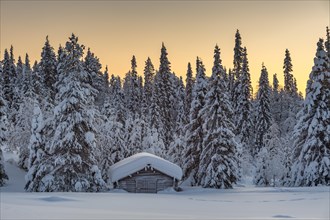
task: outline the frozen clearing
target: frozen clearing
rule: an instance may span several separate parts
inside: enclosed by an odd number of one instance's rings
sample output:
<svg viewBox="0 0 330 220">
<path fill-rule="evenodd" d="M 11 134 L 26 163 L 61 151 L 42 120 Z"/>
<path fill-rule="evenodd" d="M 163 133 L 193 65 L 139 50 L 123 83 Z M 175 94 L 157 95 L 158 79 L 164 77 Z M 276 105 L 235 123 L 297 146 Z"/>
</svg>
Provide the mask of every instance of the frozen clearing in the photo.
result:
<svg viewBox="0 0 330 220">
<path fill-rule="evenodd" d="M 5 187 L 0 188 L 0 219 L 118 219 L 329 219 L 330 211 L 329 212 L 330 187 L 296 188 L 271 188 L 239 187 L 229 190 L 219 190 L 188 187 L 184 187 L 182 192 L 169 191 L 156 194 L 132 194 L 114 190 L 107 193 L 26 193 L 23 189 L 24 172 L 18 169 L 14 164 L 6 163 L 6 169 L 11 179 Z"/>
<path fill-rule="evenodd" d="M 284 219 L 288 218 L 305 219 L 329 219 L 329 188 L 321 187 L 319 188 L 270 188 L 238 188 L 231 190 L 209 190 L 198 188 L 185 188 L 182 193 L 168 192 L 160 194 L 133 194 L 117 192 L 105 193 L 27 193 L 1 192 L 1 202 L 0 219 L 229 219 L 233 218 L 268 219 Z"/>
</svg>

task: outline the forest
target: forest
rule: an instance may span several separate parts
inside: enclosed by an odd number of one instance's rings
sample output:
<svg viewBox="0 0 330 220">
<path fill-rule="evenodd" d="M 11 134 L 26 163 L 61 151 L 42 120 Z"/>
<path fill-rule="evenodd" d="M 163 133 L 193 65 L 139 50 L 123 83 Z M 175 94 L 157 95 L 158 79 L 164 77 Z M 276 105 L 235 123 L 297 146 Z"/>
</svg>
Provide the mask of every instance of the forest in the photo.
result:
<svg viewBox="0 0 330 220">
<path fill-rule="evenodd" d="M 206 188 L 231 188 L 247 177 L 251 177 L 256 186 L 307 186 L 330 185 L 330 34 L 327 26 L 325 38 L 316 42 L 316 52 L 304 95 L 298 91 L 289 49 L 283 51 L 283 66 L 284 82 L 279 82 L 277 75 L 268 73 L 266 64 L 262 64 L 257 88 L 254 92 L 251 83 L 247 50 L 238 29 L 233 42 L 233 67 L 228 69 L 222 65 L 220 48 L 215 44 L 213 68 L 209 76 L 206 72 L 202 58 L 197 57 L 195 64 L 188 63 L 185 80 L 173 73 L 167 50 L 163 42 L 160 53 L 160 65 L 157 70 L 149 57 L 145 62 L 143 73 L 138 73 L 136 58 L 132 55 L 130 71 L 122 78 L 108 73 L 108 67 L 104 68 L 95 54 L 79 42 L 77 36 L 72 34 L 66 43 L 55 51 L 47 36 L 41 51 L 41 59 L 32 64 L 27 53 L 24 59 L 19 56 L 16 62 L 13 45 L 9 50 L 5 49 L 3 59 L 0 64 L 0 187 L 8 180 L 1 151 L 17 151 L 19 155 L 19 167 L 27 171 L 25 190 L 29 192 L 95 192 L 108 190 L 110 185 L 109 167 L 118 161 L 140 152 L 149 152 L 179 165 L 184 171 L 183 181 L 191 186 L 200 186 Z"/>
</svg>

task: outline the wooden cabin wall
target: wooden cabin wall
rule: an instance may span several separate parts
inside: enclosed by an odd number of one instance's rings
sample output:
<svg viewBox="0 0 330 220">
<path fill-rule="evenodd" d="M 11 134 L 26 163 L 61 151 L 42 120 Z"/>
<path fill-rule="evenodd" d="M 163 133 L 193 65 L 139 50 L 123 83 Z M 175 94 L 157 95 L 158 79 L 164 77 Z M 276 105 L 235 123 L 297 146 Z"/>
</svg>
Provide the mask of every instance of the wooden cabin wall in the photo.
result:
<svg viewBox="0 0 330 220">
<path fill-rule="evenodd" d="M 134 174 L 119 181 L 118 180 L 118 184 L 117 188 L 123 189 L 129 192 L 140 193 L 157 193 L 157 192 L 165 189 L 171 187 L 176 187 L 176 183 L 173 177 L 168 176 L 154 169 L 153 170 L 149 168 L 150 169 L 144 170 L 142 170 L 137 173 Z"/>
</svg>

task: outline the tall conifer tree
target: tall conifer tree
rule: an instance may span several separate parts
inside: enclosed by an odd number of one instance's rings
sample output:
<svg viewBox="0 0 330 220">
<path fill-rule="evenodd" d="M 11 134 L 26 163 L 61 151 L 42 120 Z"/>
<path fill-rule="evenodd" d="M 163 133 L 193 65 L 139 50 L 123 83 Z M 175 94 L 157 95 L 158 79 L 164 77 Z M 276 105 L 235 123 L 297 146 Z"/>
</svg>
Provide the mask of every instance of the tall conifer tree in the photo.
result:
<svg viewBox="0 0 330 220">
<path fill-rule="evenodd" d="M 189 117 L 191 105 L 192 99 L 192 92 L 194 84 L 194 79 L 192 70 L 191 65 L 189 62 L 188 64 L 186 76 L 186 80 L 185 95 L 185 101 L 184 110 L 185 108 L 186 121 L 184 122 L 188 123 L 189 121 Z"/>
<path fill-rule="evenodd" d="M 151 60 L 149 57 L 145 63 L 144 74 L 144 109 L 143 114 L 144 114 L 148 115 L 149 111 L 149 109 L 152 103 L 153 91 L 153 87 L 155 74 L 155 70 Z"/>
<path fill-rule="evenodd" d="M 14 91 L 14 85 L 12 84 L 12 80 L 14 75 L 12 71 L 12 67 L 13 63 L 12 63 L 8 52 L 6 48 L 4 53 L 3 68 L 3 74 L 2 72 L 3 80 L 3 86 L 4 98 L 7 103 L 8 103 L 8 106 L 10 109 L 13 103 Z"/>
<path fill-rule="evenodd" d="M 186 127 L 186 137 L 185 135 L 186 143 L 186 147 L 184 155 L 185 159 L 183 168 L 184 172 L 184 177 L 188 180 L 191 185 L 199 185 L 198 171 L 200 164 L 200 155 L 202 151 L 203 142 L 204 136 L 203 125 L 204 123 L 202 115 L 202 110 L 205 104 L 205 98 L 207 90 L 207 82 L 205 74 L 205 69 L 203 64 L 201 60 L 197 57 L 196 64 L 198 70 L 196 77 L 196 82 L 193 88 L 193 98 L 190 111 L 190 118 L 189 123 Z"/>
<path fill-rule="evenodd" d="M 237 149 L 237 144 L 234 138 L 234 126 L 232 122 L 232 117 L 233 111 L 231 107 L 229 95 L 226 86 L 225 72 L 221 64 L 220 54 L 220 50 L 218 46 L 216 46 L 214 52 L 214 64 L 211 77 L 208 84 L 208 91 L 205 100 L 205 105 L 201 113 L 203 116 L 203 128 L 205 135 L 203 139 L 203 143 L 200 156 L 200 163 L 198 173 L 198 181 L 203 187 L 220 188 L 232 188 L 233 184 L 237 181 L 237 159 L 236 155 Z"/>
<path fill-rule="evenodd" d="M 54 104 L 55 94 L 56 94 L 55 85 L 57 78 L 57 70 L 56 66 L 57 62 L 56 57 L 54 50 L 54 49 L 50 44 L 48 37 L 49 36 L 46 36 L 46 40 L 43 49 L 42 47 L 40 66 L 40 74 L 43 81 L 44 89 L 42 90 L 45 90 L 43 94 L 45 95 L 46 93 L 47 101 L 48 103 L 53 104 Z"/>
<path fill-rule="evenodd" d="M 317 49 L 312 70 L 309 77 L 309 82 L 306 89 L 306 96 L 302 110 L 298 113 L 298 122 L 294 129 L 294 145 L 292 177 L 292 185 L 301 186 L 330 185 L 330 165 L 329 161 L 330 151 L 330 88 L 330 82 L 329 59 L 325 50 L 324 51 L 323 39 L 320 39 L 317 44 Z"/>
<path fill-rule="evenodd" d="M 172 107 L 173 93 L 174 95 L 173 88 L 171 77 L 172 73 L 171 72 L 170 62 L 167 56 L 168 56 L 167 50 L 163 42 L 161 50 L 160 63 L 159 70 L 155 78 L 155 99 L 158 106 L 159 113 L 161 124 L 160 131 L 159 129 L 160 134 L 163 138 L 165 146 L 165 151 L 167 151 L 171 142 L 173 138 L 172 133 L 174 126 L 175 122 L 174 122 L 172 117 L 172 113 L 173 105 Z"/>
<path fill-rule="evenodd" d="M 251 139 L 250 138 L 252 131 L 251 132 L 252 127 L 251 112 L 252 107 L 251 100 L 252 94 L 251 96 L 252 89 L 250 75 L 246 47 L 243 50 L 242 59 L 243 57 L 242 64 L 241 73 L 237 81 L 237 85 L 236 89 L 237 93 L 237 99 L 235 105 L 235 109 L 234 111 L 235 115 L 234 119 L 235 123 L 235 132 L 239 137 L 241 142 L 244 146 L 244 148 L 248 150 Z"/>
<path fill-rule="evenodd" d="M 284 72 L 284 91 L 291 95 L 297 95 L 297 90 L 296 86 L 295 79 L 292 73 L 293 69 L 292 69 L 293 67 L 290 53 L 288 49 L 286 49 L 285 53 L 285 57 L 283 66 Z"/>
<path fill-rule="evenodd" d="M 271 124 L 270 103 L 270 89 L 268 77 L 268 72 L 265 66 L 263 65 L 262 64 L 261 76 L 260 74 L 259 83 L 259 88 L 258 90 L 256 102 L 257 102 L 256 107 L 256 123 L 255 128 L 256 126 L 255 137 L 255 145 L 253 149 L 253 155 L 256 155 L 262 147 L 264 143 L 263 142 L 263 138 L 266 133 L 268 130 Z"/>
<path fill-rule="evenodd" d="M 4 166 L 4 162 L 3 154 L 1 146 L 3 146 L 4 142 L 6 141 L 7 137 L 6 138 L 8 124 L 6 112 L 6 103 L 4 97 L 4 95 L 1 84 L 0 85 L 0 186 L 3 186 L 8 178 L 8 176 L 5 171 Z"/>
</svg>

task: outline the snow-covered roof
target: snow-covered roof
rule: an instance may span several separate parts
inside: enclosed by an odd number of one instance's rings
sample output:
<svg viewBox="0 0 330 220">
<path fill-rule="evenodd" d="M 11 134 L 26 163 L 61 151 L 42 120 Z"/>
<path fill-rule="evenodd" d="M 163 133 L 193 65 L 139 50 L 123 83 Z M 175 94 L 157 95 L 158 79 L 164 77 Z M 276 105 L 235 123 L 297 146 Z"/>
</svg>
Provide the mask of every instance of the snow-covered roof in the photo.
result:
<svg viewBox="0 0 330 220">
<path fill-rule="evenodd" d="M 144 153 L 139 153 L 132 156 L 124 159 L 118 162 L 110 167 L 110 178 L 113 183 L 119 180 L 143 169 L 148 166 L 149 166 L 167 175 L 175 178 L 179 180 L 182 178 L 182 169 L 178 166 L 164 159 L 159 157 L 152 154 L 143 152 Z"/>
</svg>

